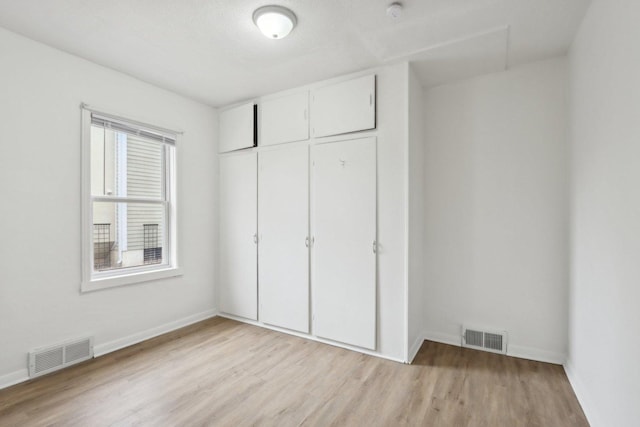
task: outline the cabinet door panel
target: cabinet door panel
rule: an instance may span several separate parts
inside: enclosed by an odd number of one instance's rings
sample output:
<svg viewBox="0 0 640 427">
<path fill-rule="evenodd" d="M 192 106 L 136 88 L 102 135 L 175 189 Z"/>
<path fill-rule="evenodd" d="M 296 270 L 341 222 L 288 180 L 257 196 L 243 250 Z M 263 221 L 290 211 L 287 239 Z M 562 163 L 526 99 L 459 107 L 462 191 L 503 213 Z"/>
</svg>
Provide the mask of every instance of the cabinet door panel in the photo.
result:
<svg viewBox="0 0 640 427">
<path fill-rule="evenodd" d="M 263 101 L 260 106 L 261 116 L 259 123 L 261 129 L 260 140 L 260 145 L 270 145 L 282 143 L 306 140 L 309 138 L 308 111 L 308 91 L 289 95 L 274 99 Z"/>
<path fill-rule="evenodd" d="M 309 333 L 309 253 L 305 243 L 308 235 L 308 148 L 304 146 L 261 152 L 259 156 L 259 287 L 259 319 L 265 323 L 306 333 Z"/>
<path fill-rule="evenodd" d="M 375 137 L 355 140 L 324 144 L 312 147 L 311 155 L 312 167 L 311 205 L 312 219 L 312 280 L 314 317 L 313 332 L 318 336 L 374 350 L 376 343 L 376 252 L 375 248 L 376 232 L 376 148 Z"/>
<path fill-rule="evenodd" d="M 257 247 L 254 241 L 257 229 L 257 155 L 253 153 L 223 156 L 220 159 L 220 275 L 220 310 L 224 313 L 230 314 L 257 321 Z"/>
<path fill-rule="evenodd" d="M 311 118 L 312 136 L 318 137 L 342 134 L 375 128 L 375 75 L 371 75 L 315 89 L 312 93 Z"/>
<path fill-rule="evenodd" d="M 220 112 L 219 118 L 219 133 L 220 141 L 219 152 L 225 152 L 252 147 L 254 140 L 254 103 L 248 103 Z"/>
</svg>

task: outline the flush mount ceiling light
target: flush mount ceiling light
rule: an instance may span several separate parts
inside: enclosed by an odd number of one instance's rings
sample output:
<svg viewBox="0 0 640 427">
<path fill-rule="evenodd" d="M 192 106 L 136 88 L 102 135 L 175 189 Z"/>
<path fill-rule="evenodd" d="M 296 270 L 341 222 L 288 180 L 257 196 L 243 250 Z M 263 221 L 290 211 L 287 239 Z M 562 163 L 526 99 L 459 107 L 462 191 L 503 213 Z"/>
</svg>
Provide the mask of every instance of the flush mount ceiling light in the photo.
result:
<svg viewBox="0 0 640 427">
<path fill-rule="evenodd" d="M 395 3 L 390 4 L 387 9 L 387 15 L 392 18 L 395 19 L 399 18 L 402 14 L 403 8 L 402 4 L 398 2 L 393 2 Z"/>
<path fill-rule="evenodd" d="M 295 14 L 290 10 L 281 6 L 273 5 L 261 7 L 253 13 L 253 20 L 255 24 L 266 37 L 273 39 L 280 39 L 286 37 L 294 28 L 297 22 Z"/>
</svg>

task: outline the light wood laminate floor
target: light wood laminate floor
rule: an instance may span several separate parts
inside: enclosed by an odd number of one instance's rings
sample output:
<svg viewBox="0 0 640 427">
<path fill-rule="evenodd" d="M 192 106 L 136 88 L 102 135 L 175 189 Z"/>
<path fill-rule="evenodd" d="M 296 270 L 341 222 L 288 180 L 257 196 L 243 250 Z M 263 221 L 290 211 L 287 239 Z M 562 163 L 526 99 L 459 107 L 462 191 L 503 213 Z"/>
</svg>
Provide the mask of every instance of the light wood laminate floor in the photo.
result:
<svg viewBox="0 0 640 427">
<path fill-rule="evenodd" d="M 0 426 L 32 426 L 49 425 L 72 426 L 197 426 L 204 425 L 235 426 L 256 425 L 289 426 L 305 425 L 384 426 L 414 425 L 437 426 L 584 426 L 588 423 L 561 367 L 425 341 L 413 365 L 404 365 L 222 318 L 214 318 L 58 372 L 0 391 Z"/>
</svg>

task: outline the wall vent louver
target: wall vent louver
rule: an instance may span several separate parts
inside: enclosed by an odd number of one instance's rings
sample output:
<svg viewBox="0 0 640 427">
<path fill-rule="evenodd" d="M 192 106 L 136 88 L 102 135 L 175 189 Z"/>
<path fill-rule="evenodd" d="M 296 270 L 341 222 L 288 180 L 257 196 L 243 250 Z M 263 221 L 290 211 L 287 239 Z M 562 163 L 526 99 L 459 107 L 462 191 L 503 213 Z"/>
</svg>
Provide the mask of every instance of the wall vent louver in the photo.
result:
<svg viewBox="0 0 640 427">
<path fill-rule="evenodd" d="M 93 357 L 93 337 L 70 341 L 52 346 L 35 350 L 29 353 L 29 376 L 32 378 L 52 372 L 80 362 L 89 359 Z"/>
<path fill-rule="evenodd" d="M 463 326 L 462 331 L 462 346 L 496 353 L 506 354 L 507 350 L 507 331 L 502 331 L 488 330 L 481 328 L 475 328 Z"/>
</svg>

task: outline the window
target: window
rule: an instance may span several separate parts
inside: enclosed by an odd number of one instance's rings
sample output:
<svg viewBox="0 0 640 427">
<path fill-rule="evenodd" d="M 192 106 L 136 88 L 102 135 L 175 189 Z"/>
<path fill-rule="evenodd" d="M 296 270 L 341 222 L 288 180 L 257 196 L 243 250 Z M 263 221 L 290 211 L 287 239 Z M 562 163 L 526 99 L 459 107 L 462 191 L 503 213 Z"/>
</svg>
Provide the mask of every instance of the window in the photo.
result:
<svg viewBox="0 0 640 427">
<path fill-rule="evenodd" d="M 89 291 L 178 275 L 176 245 L 175 152 L 176 132 L 166 130 L 94 111 L 85 107 L 83 113 L 83 273 L 82 291 Z"/>
</svg>

